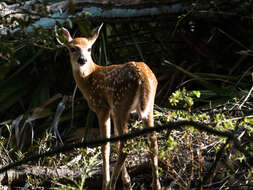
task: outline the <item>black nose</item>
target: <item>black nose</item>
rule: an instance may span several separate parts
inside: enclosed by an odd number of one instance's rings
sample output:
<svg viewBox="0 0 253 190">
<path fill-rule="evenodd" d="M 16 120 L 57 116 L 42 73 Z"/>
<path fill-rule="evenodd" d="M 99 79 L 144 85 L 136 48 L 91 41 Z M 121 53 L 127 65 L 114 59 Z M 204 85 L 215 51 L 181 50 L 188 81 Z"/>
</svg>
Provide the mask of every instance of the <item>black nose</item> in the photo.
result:
<svg viewBox="0 0 253 190">
<path fill-rule="evenodd" d="M 82 65 L 86 63 L 87 61 L 87 59 L 85 57 L 81 56 L 80 56 L 78 60 L 78 64 Z"/>
</svg>

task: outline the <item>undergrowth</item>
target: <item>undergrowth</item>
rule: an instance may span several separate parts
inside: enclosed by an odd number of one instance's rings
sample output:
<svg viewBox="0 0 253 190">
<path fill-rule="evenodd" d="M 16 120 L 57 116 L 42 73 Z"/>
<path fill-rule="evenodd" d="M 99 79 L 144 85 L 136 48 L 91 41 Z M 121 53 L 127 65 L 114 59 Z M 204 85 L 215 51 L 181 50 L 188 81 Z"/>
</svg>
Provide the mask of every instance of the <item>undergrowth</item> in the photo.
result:
<svg viewBox="0 0 253 190">
<path fill-rule="evenodd" d="M 188 127 L 177 130 L 168 130 L 158 133 L 159 157 L 159 173 L 162 186 L 168 189 L 249 189 L 253 187 L 253 171 L 249 164 L 245 155 L 239 152 L 229 140 L 225 138 L 201 132 L 192 127 Z M 168 102 L 171 104 L 172 108 L 162 108 L 155 106 L 154 116 L 156 125 L 161 125 L 170 121 L 178 121 L 182 120 L 197 121 L 213 125 L 220 130 L 229 130 L 234 132 L 242 144 L 251 155 L 253 151 L 252 140 L 253 131 L 252 124 L 253 122 L 252 115 L 248 114 L 251 109 L 249 99 L 246 104 L 242 97 L 236 98 L 214 106 L 211 103 L 207 106 L 196 106 L 201 100 L 201 92 L 197 91 L 190 92 L 185 89 L 181 89 L 172 94 Z M 68 177 L 60 176 L 49 176 L 42 179 L 38 176 L 30 174 L 26 176 L 26 183 L 32 188 L 41 188 L 47 186 L 47 188 L 60 190 L 65 189 L 94 189 L 101 186 L 101 168 L 102 164 L 101 151 L 100 147 L 85 149 L 81 148 L 42 159 L 28 164 L 31 165 L 44 166 L 50 168 L 64 168 L 71 170 L 79 169 L 79 174 Z M 151 177 L 151 169 L 148 163 L 148 154 L 147 137 L 139 137 L 134 139 L 128 140 L 124 151 L 128 153 L 127 165 L 132 179 L 132 189 L 150 189 L 150 180 L 145 179 L 145 175 L 140 171 L 145 167 Z M 30 148 L 25 152 L 18 151 L 18 148 L 13 141 L 11 134 L 9 138 L 1 137 L 1 164 L 4 165 L 32 154 L 34 152 L 43 152 L 55 147 L 59 143 L 49 130 L 43 137 L 36 140 Z M 131 120 L 130 133 L 143 127 L 141 121 Z M 113 144 L 111 158 L 112 166 L 115 162 L 117 157 L 114 145 Z M 10 125 L 5 127 L 11 132 Z"/>
</svg>

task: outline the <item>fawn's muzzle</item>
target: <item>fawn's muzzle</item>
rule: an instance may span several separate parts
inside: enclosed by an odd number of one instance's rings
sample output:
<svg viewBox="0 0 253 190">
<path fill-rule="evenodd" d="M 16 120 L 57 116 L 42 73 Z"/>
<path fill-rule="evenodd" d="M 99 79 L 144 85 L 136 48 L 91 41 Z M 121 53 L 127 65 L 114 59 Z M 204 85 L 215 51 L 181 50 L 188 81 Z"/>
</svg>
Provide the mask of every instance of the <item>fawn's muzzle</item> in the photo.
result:
<svg viewBox="0 0 253 190">
<path fill-rule="evenodd" d="M 79 63 L 77 64 L 84 65 L 87 61 L 87 59 L 85 57 L 81 56 L 79 57 L 77 62 Z"/>
</svg>

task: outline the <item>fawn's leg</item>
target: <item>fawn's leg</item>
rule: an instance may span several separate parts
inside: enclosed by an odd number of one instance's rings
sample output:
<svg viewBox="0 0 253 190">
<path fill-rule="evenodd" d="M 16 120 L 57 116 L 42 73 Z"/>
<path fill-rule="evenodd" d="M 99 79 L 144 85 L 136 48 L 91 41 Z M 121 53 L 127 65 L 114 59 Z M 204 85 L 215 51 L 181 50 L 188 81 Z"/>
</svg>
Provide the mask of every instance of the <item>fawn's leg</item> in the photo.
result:
<svg viewBox="0 0 253 190">
<path fill-rule="evenodd" d="M 131 179 L 127 171 L 125 164 L 125 161 L 122 167 L 122 171 L 121 175 L 122 174 L 121 178 L 123 183 L 123 189 L 126 190 L 130 188 L 131 183 Z M 121 142 L 119 140 L 116 144 L 117 152 L 118 156 L 120 151 L 120 146 Z M 115 136 L 118 136 L 119 135 L 117 127 L 114 124 L 114 130 Z"/>
<path fill-rule="evenodd" d="M 113 171 L 111 185 L 111 190 L 115 190 L 116 186 L 117 180 L 122 170 L 122 178 L 124 186 L 124 189 L 128 189 L 131 187 L 127 187 L 127 184 L 130 184 L 130 178 L 125 167 L 124 163 L 127 156 L 123 149 L 124 147 L 125 142 L 124 141 L 120 141 L 119 143 L 118 154 L 118 159 L 115 167 Z M 122 135 L 128 133 L 128 128 L 127 124 L 128 118 L 128 114 L 124 114 L 119 113 L 115 114 L 113 114 L 113 119 L 115 128 L 117 128 L 118 135 Z"/>
<path fill-rule="evenodd" d="M 153 132 L 149 134 L 149 146 L 151 157 L 152 175 L 152 190 L 159 190 L 161 189 L 160 180 L 159 182 L 158 167 L 158 148 L 156 132 Z M 153 112 L 153 108 L 149 113 L 147 117 L 148 118 L 142 118 L 143 124 L 147 127 L 154 127 Z"/>
<path fill-rule="evenodd" d="M 106 144 L 102 146 L 103 167 L 103 181 L 102 190 L 109 190 L 110 178 L 110 143 L 106 143 Z M 99 123 L 100 134 L 101 138 L 110 138 L 110 132 L 111 127 L 110 122 L 110 116 L 109 111 L 105 110 L 100 111 L 96 113 L 98 114 L 97 115 Z"/>
</svg>

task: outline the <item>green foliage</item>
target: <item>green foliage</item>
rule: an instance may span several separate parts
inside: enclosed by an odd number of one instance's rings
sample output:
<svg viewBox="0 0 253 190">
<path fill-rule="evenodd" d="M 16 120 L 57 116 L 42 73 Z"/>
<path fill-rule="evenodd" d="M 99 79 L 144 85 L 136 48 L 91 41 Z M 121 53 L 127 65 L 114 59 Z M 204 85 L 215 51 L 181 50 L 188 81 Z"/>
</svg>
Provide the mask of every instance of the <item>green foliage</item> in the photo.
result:
<svg viewBox="0 0 253 190">
<path fill-rule="evenodd" d="M 193 106 L 194 104 L 194 99 L 192 98 L 200 98 L 200 91 L 193 91 L 189 92 L 184 88 L 181 90 L 177 90 L 176 92 L 172 93 L 172 94 L 169 99 L 170 104 L 173 106 L 182 105 L 183 108 L 189 108 Z"/>
<path fill-rule="evenodd" d="M 82 153 L 81 156 L 83 158 L 79 159 L 80 161 L 76 163 L 76 162 L 72 165 L 68 165 L 71 167 L 75 167 L 82 168 L 81 180 L 78 180 L 78 181 L 67 178 L 69 180 L 73 183 L 73 185 L 69 184 L 65 185 L 62 184 L 62 185 L 53 189 L 57 190 L 61 190 L 65 189 L 70 190 L 81 190 L 85 189 L 86 190 L 88 188 L 85 188 L 85 180 L 93 175 L 94 175 L 92 171 L 93 171 L 93 167 L 97 165 L 99 161 L 98 158 L 98 154 L 99 156 L 100 152 L 88 156 L 88 154 L 86 150 L 80 151 L 84 153 L 84 156 Z"/>
</svg>

